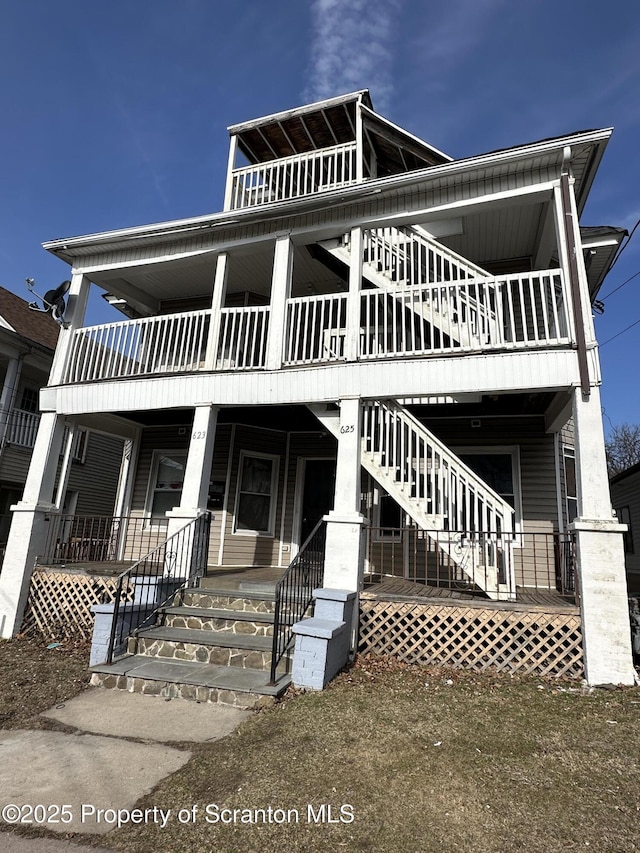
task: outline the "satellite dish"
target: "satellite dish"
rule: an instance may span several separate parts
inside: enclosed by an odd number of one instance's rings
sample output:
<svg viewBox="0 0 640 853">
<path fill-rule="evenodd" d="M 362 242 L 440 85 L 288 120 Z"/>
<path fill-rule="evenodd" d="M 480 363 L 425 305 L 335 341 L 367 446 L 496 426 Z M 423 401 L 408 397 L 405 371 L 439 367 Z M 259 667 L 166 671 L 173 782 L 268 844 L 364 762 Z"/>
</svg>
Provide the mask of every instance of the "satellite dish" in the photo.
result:
<svg viewBox="0 0 640 853">
<path fill-rule="evenodd" d="M 42 308 L 35 302 L 29 304 L 30 309 L 50 314 L 56 321 L 62 323 L 66 306 L 64 298 L 71 286 L 71 281 L 67 280 L 63 281 L 57 288 L 47 291 L 43 297 L 38 294 L 34 289 L 35 280 L 27 278 L 26 282 L 28 289 L 37 296 L 42 302 L 43 306 Z"/>
</svg>

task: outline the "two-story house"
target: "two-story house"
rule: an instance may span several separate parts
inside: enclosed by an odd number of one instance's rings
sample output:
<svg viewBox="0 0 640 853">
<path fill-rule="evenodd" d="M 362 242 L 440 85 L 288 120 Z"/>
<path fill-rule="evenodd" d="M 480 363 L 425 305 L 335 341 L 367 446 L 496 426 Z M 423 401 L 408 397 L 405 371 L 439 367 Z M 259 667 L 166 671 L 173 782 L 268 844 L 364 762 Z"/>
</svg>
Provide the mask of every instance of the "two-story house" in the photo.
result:
<svg viewBox="0 0 640 853">
<path fill-rule="evenodd" d="M 599 397 L 600 373 L 591 306 L 624 232 L 614 228 L 580 228 L 580 217 L 612 130 L 592 130 L 455 160 L 376 113 L 366 90 L 232 126 L 224 201 L 221 213 L 47 242 L 45 248 L 72 267 L 72 287 L 48 386 L 41 394 L 42 417 L 24 498 L 14 511 L 12 559 L 0 582 L 0 620 L 4 637 L 18 630 L 32 564 L 43 548 L 44 519 L 52 510 L 52 471 L 64 429 L 82 417 L 106 418 L 131 443 L 121 512 L 141 520 L 136 535 L 174 532 L 208 510 L 213 514 L 208 552 L 209 573 L 252 567 L 281 572 L 303 552 L 319 521 L 323 526 L 321 587 L 359 593 L 364 577 L 397 578 L 441 595 L 477 597 L 489 606 L 526 607 L 527 595 L 557 595 L 578 588 L 585 670 L 590 683 L 633 683 L 621 528 L 611 515 Z M 93 326 L 83 324 L 91 284 L 101 287 L 129 319 Z M 572 417 L 575 445 L 566 448 L 561 431 Z"/>
<path fill-rule="evenodd" d="M 4 557 L 11 518 L 11 507 L 21 499 L 40 420 L 39 391 L 47 383 L 58 338 L 59 326 L 48 313 L 30 309 L 28 302 L 4 288 L 0 287 L 0 494 L 0 556 Z M 88 430 L 85 426 L 77 431 L 70 449 L 67 477 L 62 487 L 59 476 L 60 464 L 57 471 L 56 492 L 62 512 L 67 515 L 108 516 L 113 514 L 123 446 L 119 438 Z"/>
</svg>

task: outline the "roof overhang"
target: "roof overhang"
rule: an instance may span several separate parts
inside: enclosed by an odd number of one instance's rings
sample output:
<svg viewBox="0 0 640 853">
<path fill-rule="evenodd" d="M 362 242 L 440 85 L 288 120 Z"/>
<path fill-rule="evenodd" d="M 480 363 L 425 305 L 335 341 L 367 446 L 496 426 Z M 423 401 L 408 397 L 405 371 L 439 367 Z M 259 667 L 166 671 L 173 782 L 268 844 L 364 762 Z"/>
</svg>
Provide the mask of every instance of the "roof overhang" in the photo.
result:
<svg viewBox="0 0 640 853">
<path fill-rule="evenodd" d="M 412 191 L 429 189 L 430 185 L 442 186 L 459 182 L 462 175 L 472 178 L 496 178 L 509 175 L 516 171 L 533 171 L 544 165 L 561 168 L 567 147 L 571 152 L 571 166 L 579 208 L 583 207 L 596 171 L 612 130 L 604 129 L 579 133 L 436 165 L 421 170 L 369 181 L 349 187 L 326 191 L 321 194 L 245 209 L 157 223 L 74 237 L 56 239 L 43 243 L 44 248 L 72 266 L 78 266 L 89 257 L 113 251 L 184 240 L 217 229 L 232 229 L 259 221 L 267 222 L 317 209 L 321 201 L 328 207 L 355 205 L 368 195 L 401 193 L 411 186 Z"/>
</svg>

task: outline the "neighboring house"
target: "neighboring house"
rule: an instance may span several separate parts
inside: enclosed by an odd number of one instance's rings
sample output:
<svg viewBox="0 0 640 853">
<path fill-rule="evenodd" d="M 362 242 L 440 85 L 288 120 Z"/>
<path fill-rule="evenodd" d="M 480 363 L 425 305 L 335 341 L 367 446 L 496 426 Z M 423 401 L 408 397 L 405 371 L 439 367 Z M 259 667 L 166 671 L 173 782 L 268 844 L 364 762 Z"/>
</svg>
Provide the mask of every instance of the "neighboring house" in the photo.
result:
<svg viewBox="0 0 640 853">
<path fill-rule="evenodd" d="M 627 526 L 627 530 L 624 534 L 624 542 L 625 562 L 629 592 L 640 593 L 640 543 L 637 539 L 640 528 L 640 463 L 638 463 L 612 477 L 610 483 L 611 499 L 618 521 Z"/>
<path fill-rule="evenodd" d="M 32 310 L 26 301 L 0 286 L 0 380 L 3 384 L 0 399 L 0 555 L 4 556 L 11 518 L 11 506 L 21 500 L 40 419 L 39 392 L 47 383 L 58 338 L 59 326 L 48 314 Z M 122 440 L 99 433 L 90 433 L 86 428 L 77 430 L 71 450 L 71 463 L 64 493 L 59 495 L 64 512 L 88 515 L 112 515 L 122 456 Z"/>
<path fill-rule="evenodd" d="M 600 373 L 591 306 L 625 232 L 617 228 L 580 228 L 579 221 L 611 131 L 591 129 L 456 161 L 374 112 L 367 90 L 229 127 L 231 142 L 223 210 L 216 214 L 48 242 L 44 247 L 73 268 L 68 308 L 47 390 L 42 392 L 42 419 L 29 485 L 10 534 L 18 547 L 0 586 L 0 612 L 5 637 L 18 629 L 34 554 L 42 553 L 42 506 L 51 501 L 50 472 L 66 421 L 91 416 L 130 443 L 119 505 L 140 537 L 172 532 L 207 509 L 212 512 L 209 567 L 286 567 L 325 517 L 324 588 L 358 592 L 364 576 L 396 575 L 427 588 L 525 608 L 528 595 L 571 591 L 574 568 L 578 577 L 588 681 L 632 683 L 621 530 L 613 518 L 608 493 L 599 393 Z M 88 292 L 94 283 L 128 319 L 96 326 L 83 326 Z"/>
</svg>

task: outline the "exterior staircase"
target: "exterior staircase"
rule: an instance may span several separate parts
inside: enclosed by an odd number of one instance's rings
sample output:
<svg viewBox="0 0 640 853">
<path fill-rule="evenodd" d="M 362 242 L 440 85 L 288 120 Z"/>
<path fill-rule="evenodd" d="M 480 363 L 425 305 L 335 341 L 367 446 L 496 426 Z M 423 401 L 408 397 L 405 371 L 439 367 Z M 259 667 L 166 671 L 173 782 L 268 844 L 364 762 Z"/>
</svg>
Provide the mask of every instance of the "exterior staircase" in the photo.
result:
<svg viewBox="0 0 640 853">
<path fill-rule="evenodd" d="M 282 694 L 290 684 L 290 661 L 287 654 L 279 665 L 275 683 L 270 684 L 270 674 L 275 604 L 275 582 L 221 581 L 213 577 L 200 578 L 199 585 L 179 590 L 168 604 L 159 608 L 153 625 L 139 630 L 128 638 L 127 653 L 110 664 L 102 664 L 92 667 L 92 685 L 162 696 L 225 704 L 243 708 L 255 708 Z"/>
<path fill-rule="evenodd" d="M 505 501 L 403 406 L 391 400 L 365 402 L 361 443 L 361 465 L 374 479 L 450 558 L 469 584 L 479 587 L 491 599 L 502 600 L 515 598 L 516 591 L 510 552 L 512 546 L 513 508 Z M 321 404 L 311 404 L 309 408 L 329 432 L 339 437 L 339 410 L 329 410 Z"/>
<path fill-rule="evenodd" d="M 394 325 L 414 325 L 413 335 L 421 340 L 429 338 L 454 349 L 476 350 L 501 339 L 500 307 L 495 281 L 487 271 L 437 242 L 428 232 L 418 226 L 392 227 L 365 230 L 363 253 L 363 279 L 387 296 L 387 303 L 381 311 L 394 314 Z M 346 266 L 351 260 L 350 238 L 347 234 L 340 238 L 320 243 L 321 248 Z"/>
</svg>

